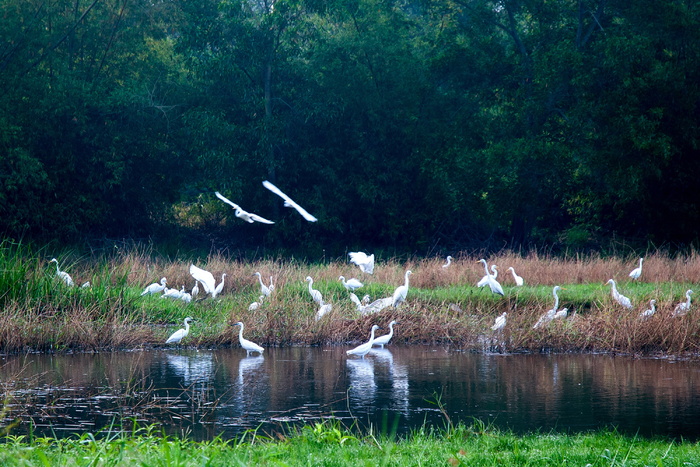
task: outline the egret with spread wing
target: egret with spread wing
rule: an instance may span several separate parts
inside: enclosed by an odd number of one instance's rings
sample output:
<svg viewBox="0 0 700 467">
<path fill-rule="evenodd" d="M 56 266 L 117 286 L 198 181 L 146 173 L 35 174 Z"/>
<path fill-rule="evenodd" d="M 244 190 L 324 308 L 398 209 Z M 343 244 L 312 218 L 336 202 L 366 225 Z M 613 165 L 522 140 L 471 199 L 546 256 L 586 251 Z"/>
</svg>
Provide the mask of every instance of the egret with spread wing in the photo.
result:
<svg viewBox="0 0 700 467">
<path fill-rule="evenodd" d="M 235 215 L 245 221 L 251 223 L 258 222 L 268 224 L 274 224 L 274 222 L 252 213 L 245 211 L 238 205 L 234 203 L 222 195 L 218 192 L 215 192 L 215 195 L 221 200 L 235 209 Z"/>
<path fill-rule="evenodd" d="M 305 209 L 300 206 L 278 188 L 269 181 L 266 180 L 262 182 L 264 187 L 281 197 L 284 201 L 284 206 L 293 208 L 309 222 L 316 222 L 317 218 L 310 214 Z"/>
</svg>

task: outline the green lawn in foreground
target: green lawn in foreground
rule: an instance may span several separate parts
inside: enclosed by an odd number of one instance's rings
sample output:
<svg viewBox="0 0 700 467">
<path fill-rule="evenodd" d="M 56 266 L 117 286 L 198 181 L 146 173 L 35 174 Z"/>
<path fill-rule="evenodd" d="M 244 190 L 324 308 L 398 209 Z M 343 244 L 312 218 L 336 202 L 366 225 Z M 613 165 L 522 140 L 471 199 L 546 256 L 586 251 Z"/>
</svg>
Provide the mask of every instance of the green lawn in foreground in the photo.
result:
<svg viewBox="0 0 700 467">
<path fill-rule="evenodd" d="M 480 423 L 441 430 L 420 429 L 404 439 L 394 440 L 387 436 L 357 435 L 331 421 L 305 427 L 287 438 L 271 440 L 250 432 L 239 440 L 200 442 L 157 436 L 145 430 L 131 435 L 102 436 L 98 439 L 91 435 L 68 439 L 7 437 L 0 447 L 0 465 L 141 466 L 219 466 L 254 465 L 360 466 L 389 465 L 393 466 L 416 465 L 434 466 L 445 465 L 485 466 L 502 465 L 533 466 L 700 466 L 700 447 L 697 443 L 642 439 L 607 431 L 588 434 L 534 434 L 521 436 L 484 427 Z"/>
</svg>

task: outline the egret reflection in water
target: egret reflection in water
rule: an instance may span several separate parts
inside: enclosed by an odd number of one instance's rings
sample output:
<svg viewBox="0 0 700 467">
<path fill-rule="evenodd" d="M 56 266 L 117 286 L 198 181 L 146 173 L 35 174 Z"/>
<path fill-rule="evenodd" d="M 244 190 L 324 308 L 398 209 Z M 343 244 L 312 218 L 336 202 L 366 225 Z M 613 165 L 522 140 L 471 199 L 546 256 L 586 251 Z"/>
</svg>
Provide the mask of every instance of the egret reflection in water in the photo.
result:
<svg viewBox="0 0 700 467">
<path fill-rule="evenodd" d="M 389 379 L 391 383 L 391 388 L 390 408 L 403 414 L 407 415 L 409 411 L 409 386 L 408 369 L 405 364 L 395 364 L 393 355 L 391 351 L 385 348 L 373 348 L 369 355 L 374 356 L 378 363 L 387 367 Z"/>
<path fill-rule="evenodd" d="M 166 359 L 168 367 L 182 379 L 182 385 L 186 387 L 198 384 L 202 384 L 210 381 L 213 377 L 215 369 L 213 354 L 208 352 L 198 352 L 194 354 L 166 354 Z"/>
<path fill-rule="evenodd" d="M 376 397 L 377 389 L 375 378 L 375 362 L 371 359 L 347 359 L 346 363 L 349 373 L 349 386 L 348 393 L 351 401 L 355 402 L 362 408 L 372 406 Z"/>
</svg>

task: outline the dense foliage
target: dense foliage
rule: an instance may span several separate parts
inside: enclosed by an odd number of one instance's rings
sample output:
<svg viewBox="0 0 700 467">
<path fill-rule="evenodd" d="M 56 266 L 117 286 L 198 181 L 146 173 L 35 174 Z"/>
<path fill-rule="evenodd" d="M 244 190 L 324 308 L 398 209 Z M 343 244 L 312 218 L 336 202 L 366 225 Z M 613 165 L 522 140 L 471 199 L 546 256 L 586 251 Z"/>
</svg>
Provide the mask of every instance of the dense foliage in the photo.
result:
<svg viewBox="0 0 700 467">
<path fill-rule="evenodd" d="M 391 247 L 408 251 L 554 243 L 574 247 L 593 247 L 614 238 L 659 244 L 688 244 L 698 240 L 700 201 L 693 181 L 700 173 L 700 5 L 695 1 L 549 0 L 272 0 L 74 1 L 2 0 L 0 30 L 0 233 L 16 237 L 76 239 L 125 236 L 140 237 L 184 233 L 227 239 L 230 244 L 269 247 Z M 217 189 L 247 209 L 277 222 L 274 226 L 244 224 L 211 194 Z M 259 184 L 269 178 L 320 219 L 310 225 Z"/>
</svg>

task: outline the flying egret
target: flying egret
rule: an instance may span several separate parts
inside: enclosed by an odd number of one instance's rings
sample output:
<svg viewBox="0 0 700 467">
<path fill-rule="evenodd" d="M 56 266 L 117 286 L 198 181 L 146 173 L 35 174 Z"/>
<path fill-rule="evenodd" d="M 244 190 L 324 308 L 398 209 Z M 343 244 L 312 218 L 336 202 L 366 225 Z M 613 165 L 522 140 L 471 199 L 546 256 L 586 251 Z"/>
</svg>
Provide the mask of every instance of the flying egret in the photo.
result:
<svg viewBox="0 0 700 467">
<path fill-rule="evenodd" d="M 209 272 L 200 268 L 199 268 L 192 264 L 190 267 L 190 273 L 193 278 L 202 284 L 205 294 L 211 294 L 214 299 L 223 289 L 226 273 L 222 274 L 221 282 L 216 286 L 214 276 Z"/>
<path fill-rule="evenodd" d="M 190 327 L 189 322 L 194 321 L 192 317 L 186 317 L 184 321 L 185 328 L 182 328 L 175 332 L 167 339 L 165 343 L 168 344 L 174 343 L 179 344 L 183 338 L 184 338 L 188 335 Z"/>
<path fill-rule="evenodd" d="M 639 267 L 636 268 L 629 273 L 629 277 L 635 280 L 639 279 L 642 273 L 642 265 L 644 258 L 640 258 L 639 263 Z"/>
<path fill-rule="evenodd" d="M 557 292 L 562 288 L 558 285 L 554 287 L 552 293 L 555 300 L 553 308 L 544 313 L 536 323 L 533 327 L 534 330 L 546 324 L 555 319 L 558 312 L 559 297 Z M 560 317 L 566 317 L 565 316 Z"/>
<path fill-rule="evenodd" d="M 613 299 L 617 302 L 624 307 L 629 309 L 633 308 L 632 304 L 629 298 L 619 293 L 617 289 L 615 281 L 611 278 L 606 284 L 611 284 L 612 288 L 611 289 L 611 294 Z"/>
<path fill-rule="evenodd" d="M 258 301 L 255 301 L 250 304 L 248 308 L 249 311 L 253 311 L 259 308 L 262 304 L 265 297 L 262 294 L 260 297 L 259 295 Z"/>
<path fill-rule="evenodd" d="M 316 222 L 317 218 L 310 214 L 305 209 L 300 206 L 278 188 L 269 181 L 266 180 L 262 182 L 264 187 L 281 197 L 284 201 L 284 206 L 289 207 L 294 209 L 303 217 L 310 222 Z"/>
<path fill-rule="evenodd" d="M 442 268 L 446 269 L 447 268 L 450 266 L 453 259 L 452 257 L 448 255 L 446 258 L 446 262 L 443 266 L 442 264 Z"/>
<path fill-rule="evenodd" d="M 672 317 L 682 316 L 686 314 L 690 309 L 691 300 L 691 296 L 694 292 L 691 290 L 687 290 L 686 295 L 687 300 L 678 304 L 674 309 Z"/>
<path fill-rule="evenodd" d="M 409 277 L 412 273 L 412 270 L 407 270 L 405 274 L 405 280 L 404 284 L 396 288 L 393 294 L 392 299 L 392 305 L 397 308 L 401 303 L 405 301 L 409 288 Z"/>
<path fill-rule="evenodd" d="M 234 203 L 222 195 L 218 191 L 214 193 L 218 198 L 227 204 L 231 205 L 235 210 L 235 216 L 249 223 L 258 222 L 268 224 L 274 224 L 274 222 L 257 215 L 253 213 L 250 213 L 244 210 L 238 205 Z"/>
<path fill-rule="evenodd" d="M 317 312 L 316 317 L 316 321 L 319 321 L 324 315 L 328 313 L 332 310 L 332 306 L 330 303 L 326 303 L 322 301 L 321 300 L 320 305 L 320 306 Z"/>
<path fill-rule="evenodd" d="M 239 342 L 242 348 L 246 350 L 248 356 L 252 352 L 257 352 L 263 354 L 264 348 L 244 338 L 243 337 L 243 333 L 244 325 L 241 321 L 236 323 L 231 326 L 240 326 L 239 335 Z"/>
<path fill-rule="evenodd" d="M 369 341 L 356 347 L 353 349 L 346 351 L 347 356 L 353 355 L 357 355 L 364 359 L 365 355 L 370 351 L 375 340 L 375 331 L 382 328 L 375 324 L 371 329 L 371 333 Z"/>
<path fill-rule="evenodd" d="M 656 306 L 655 308 L 656 299 L 651 299 L 649 305 L 650 303 L 650 308 L 642 312 L 639 316 L 640 319 L 645 320 L 650 318 L 654 315 L 656 311 Z"/>
<path fill-rule="evenodd" d="M 55 262 L 56 264 L 56 268 L 57 272 L 56 275 L 68 286 L 73 286 L 74 284 L 73 280 L 69 274 L 65 272 L 60 270 L 59 267 L 58 262 L 56 258 L 52 258 L 49 262 Z"/>
<path fill-rule="evenodd" d="M 361 270 L 361 271 L 369 274 L 373 274 L 374 264 L 374 254 L 368 256 L 365 252 L 350 252 L 349 254 L 350 258 L 350 262 L 356 264 Z"/>
<path fill-rule="evenodd" d="M 388 344 L 391 339 L 392 338 L 394 333 L 393 326 L 398 323 L 397 321 L 393 320 L 389 323 L 389 333 L 378 337 L 374 339 L 373 345 L 378 345 L 384 348 L 384 345 Z"/>
<path fill-rule="evenodd" d="M 523 278 L 520 276 L 516 274 L 513 267 L 509 267 L 507 271 L 511 271 L 515 282 L 516 286 L 523 286 L 524 282 Z"/>
<path fill-rule="evenodd" d="M 365 285 L 355 278 L 352 278 L 346 281 L 345 277 L 341 275 L 339 278 L 343 285 L 348 291 L 352 292 L 364 286 Z"/>
<path fill-rule="evenodd" d="M 146 287 L 141 294 L 141 296 L 149 294 L 156 294 L 161 292 L 165 290 L 167 282 L 167 280 L 164 276 L 160 281 L 160 283 L 153 283 Z"/>
<path fill-rule="evenodd" d="M 494 331 L 499 331 L 503 329 L 505 327 L 506 323 L 507 312 L 503 312 L 500 316 L 495 319 L 494 325 L 490 328 Z"/>
<path fill-rule="evenodd" d="M 305 281 L 309 282 L 308 290 L 312 297 L 313 301 L 321 305 L 323 301 L 322 294 L 317 290 L 313 288 L 313 280 L 314 279 L 309 276 L 305 277 Z"/>
<path fill-rule="evenodd" d="M 262 280 L 260 272 L 256 272 L 252 275 L 256 275 L 258 277 L 261 288 L 261 292 L 265 297 L 269 297 L 271 293 L 270 289 L 267 285 L 266 286 Z"/>
</svg>

